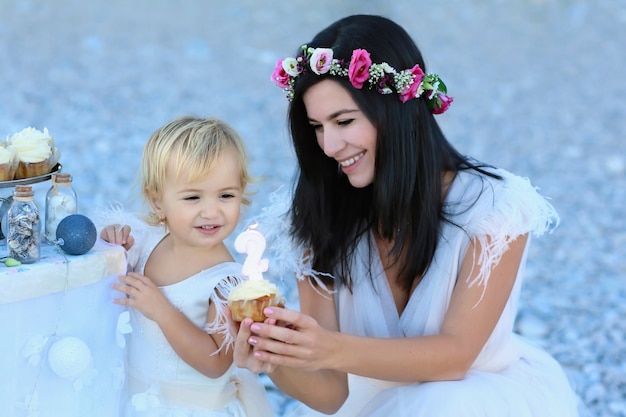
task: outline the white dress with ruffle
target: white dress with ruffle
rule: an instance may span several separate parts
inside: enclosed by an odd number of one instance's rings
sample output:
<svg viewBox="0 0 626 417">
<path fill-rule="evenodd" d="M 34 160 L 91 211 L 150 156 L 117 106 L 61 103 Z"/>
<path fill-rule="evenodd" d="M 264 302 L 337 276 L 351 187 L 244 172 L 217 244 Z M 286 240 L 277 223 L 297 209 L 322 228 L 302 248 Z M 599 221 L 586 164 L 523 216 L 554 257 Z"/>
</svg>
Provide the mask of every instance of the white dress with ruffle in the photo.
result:
<svg viewBox="0 0 626 417">
<path fill-rule="evenodd" d="M 501 181 L 473 172 L 461 171 L 456 177 L 446 198 L 446 210 L 453 213 L 452 222 L 443 224 L 440 239 L 432 264 L 415 290 L 401 315 L 397 311 L 377 250 L 369 247 L 368 239 L 361 240 L 356 257 L 354 276 L 366 276 L 371 261 L 374 285 L 366 278 L 354 286 L 352 293 L 341 286 L 335 296 L 340 328 L 343 333 L 372 337 L 395 338 L 433 335 L 440 331 L 455 285 L 489 285 L 489 267 L 498 261 L 508 242 L 525 233 L 540 235 L 558 223 L 558 216 L 550 204 L 536 192 L 527 180 L 502 170 L 495 171 L 505 179 Z M 478 417 L 564 417 L 577 416 L 577 399 L 560 365 L 549 355 L 513 332 L 526 258 L 525 252 L 512 292 L 500 319 L 487 342 L 463 380 L 406 384 L 349 375 L 350 396 L 335 416 Z M 471 283 L 459 277 L 461 265 L 472 239 L 479 239 L 483 248 L 480 276 Z M 296 416 L 322 416 L 302 405 L 290 415 Z M 485 244 L 487 235 L 490 239 L 490 245 Z"/>
<path fill-rule="evenodd" d="M 210 378 L 202 374 L 183 361 L 171 347 L 158 325 L 133 308 L 129 310 L 132 330 L 129 335 L 126 379 L 127 397 L 122 415 L 126 417 L 245 417 L 271 417 L 273 413 L 263 387 L 257 376 L 245 369 L 238 368 L 234 365 L 219 378 Z M 171 303 L 199 328 L 205 328 L 209 299 L 216 307 L 218 319 L 223 318 L 225 302 L 217 293 L 227 294 L 234 281 L 228 277 L 240 277 L 241 265 L 233 262 L 219 264 L 177 283 L 160 288 Z M 164 235 L 153 230 L 147 233 L 148 240 L 142 243 L 141 253 L 128 254 L 132 263 L 132 254 L 137 258 L 135 266 L 131 265 L 131 270 L 142 273 L 149 256 Z M 212 331 L 228 331 L 217 328 Z"/>
</svg>

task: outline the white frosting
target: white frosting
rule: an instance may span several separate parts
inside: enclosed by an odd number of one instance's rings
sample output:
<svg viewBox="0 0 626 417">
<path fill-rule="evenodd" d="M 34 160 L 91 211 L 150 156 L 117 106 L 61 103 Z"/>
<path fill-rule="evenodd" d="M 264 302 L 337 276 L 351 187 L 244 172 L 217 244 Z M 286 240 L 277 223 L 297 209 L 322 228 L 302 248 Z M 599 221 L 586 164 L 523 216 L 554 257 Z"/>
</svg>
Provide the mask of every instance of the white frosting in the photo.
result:
<svg viewBox="0 0 626 417">
<path fill-rule="evenodd" d="M 52 156 L 55 147 L 55 143 L 53 137 L 49 133 L 47 128 L 44 128 L 43 132 L 32 127 L 28 127 L 19 132 L 14 134 L 10 139 L 9 146 L 17 154 L 20 161 L 28 163 L 33 163 L 45 161 Z"/>
<path fill-rule="evenodd" d="M 228 301 L 230 302 L 240 300 L 248 300 L 275 294 L 281 297 L 278 287 L 274 284 L 266 280 L 252 280 L 248 279 L 235 287 L 229 294 Z"/>
<path fill-rule="evenodd" d="M 15 157 L 15 153 L 12 149 L 4 147 L 5 146 L 0 146 L 0 164 L 7 164 L 12 163 Z"/>
</svg>

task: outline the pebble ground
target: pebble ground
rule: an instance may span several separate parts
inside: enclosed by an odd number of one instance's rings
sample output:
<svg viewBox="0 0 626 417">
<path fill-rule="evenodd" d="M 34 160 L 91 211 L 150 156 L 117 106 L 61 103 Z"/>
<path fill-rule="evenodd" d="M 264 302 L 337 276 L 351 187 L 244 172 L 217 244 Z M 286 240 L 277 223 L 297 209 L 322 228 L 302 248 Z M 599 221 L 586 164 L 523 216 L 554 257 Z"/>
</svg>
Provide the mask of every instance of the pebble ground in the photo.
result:
<svg viewBox="0 0 626 417">
<path fill-rule="evenodd" d="M 580 397 L 582 416 L 626 416 L 626 216 L 626 56 L 626 3 L 622 0 L 450 0 L 443 2 L 404 0 L 331 0 L 275 2 L 264 0 L 217 1 L 119 0 L 56 0 L 42 3 L 34 0 L 4 0 L 0 4 L 0 138 L 30 126 L 50 129 L 61 149 L 64 170 L 74 175 L 81 213 L 88 214 L 118 200 L 130 207 L 138 204 L 133 183 L 144 142 L 153 130 L 173 118 L 187 114 L 219 117 L 231 123 L 243 136 L 249 148 L 252 173 L 263 180 L 255 185 L 254 204 L 245 215 L 254 215 L 267 201 L 268 193 L 292 179 L 294 160 L 285 129 L 286 103 L 281 92 L 268 81 L 276 59 L 289 55 L 327 24 L 353 12 L 382 14 L 399 22 L 414 36 L 426 58 L 428 69 L 443 76 L 455 101 L 450 111 L 439 119 L 447 136 L 461 151 L 530 178 L 553 203 L 561 215 L 561 226 L 552 234 L 533 241 L 517 327 L 521 333 L 537 341 L 561 362 Z M 269 387 L 278 415 L 293 403 Z M 11 192 L 0 188 L 0 197 Z"/>
</svg>

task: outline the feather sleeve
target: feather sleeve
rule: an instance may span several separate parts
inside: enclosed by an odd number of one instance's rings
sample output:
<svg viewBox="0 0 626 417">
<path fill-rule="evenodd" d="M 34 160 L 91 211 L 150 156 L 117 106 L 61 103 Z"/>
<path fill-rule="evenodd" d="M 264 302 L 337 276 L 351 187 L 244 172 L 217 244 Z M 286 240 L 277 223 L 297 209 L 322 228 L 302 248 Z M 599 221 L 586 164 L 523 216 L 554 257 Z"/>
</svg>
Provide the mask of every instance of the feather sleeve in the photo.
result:
<svg viewBox="0 0 626 417">
<path fill-rule="evenodd" d="M 307 279 L 315 281 L 317 287 L 327 292 L 332 292 L 324 283 L 320 277 L 324 276 L 333 278 L 333 275 L 317 271 L 311 267 L 310 258 L 310 250 L 294 240 L 291 233 L 291 219 L 289 211 L 292 195 L 281 188 L 270 195 L 270 204 L 261 210 L 260 214 L 253 218 L 251 224 L 257 224 L 255 228 L 265 236 L 267 243 L 267 251 L 270 264 L 269 273 L 282 281 L 285 276 L 294 276 L 299 280 Z"/>
<path fill-rule="evenodd" d="M 209 298 L 211 302 L 215 307 L 216 315 L 213 321 L 205 324 L 203 330 L 209 334 L 221 334 L 224 338 L 223 343 L 213 355 L 225 348 L 227 350 L 234 345 L 234 335 L 230 332 L 228 319 L 226 314 L 226 310 L 228 306 L 227 301 L 228 295 L 233 289 L 237 285 L 243 280 L 240 276 L 230 275 L 219 282 L 211 294 Z"/>
<path fill-rule="evenodd" d="M 133 272 L 138 263 L 140 255 L 146 252 L 146 245 L 152 244 L 153 237 L 160 239 L 163 234 L 163 228 L 151 226 L 141 219 L 141 214 L 133 212 L 127 211 L 121 203 L 112 203 L 108 208 L 97 211 L 93 214 L 93 221 L 99 234 L 103 228 L 112 225 L 128 225 L 131 229 L 131 235 L 135 238 L 135 243 L 131 249 L 127 252 L 127 257 L 129 268 Z"/>
<path fill-rule="evenodd" d="M 510 243 L 522 235 L 528 233 L 535 236 L 540 236 L 547 232 L 552 232 L 558 225 L 560 220 L 558 214 L 550 202 L 538 193 L 538 189 L 532 185 L 528 179 L 520 177 L 503 170 L 498 170 L 504 181 L 491 181 L 491 195 L 481 196 L 474 211 L 475 215 L 466 227 L 469 236 L 480 243 L 482 250 L 478 257 L 479 273 L 472 279 L 468 279 L 469 286 L 480 285 L 485 287 L 488 283 L 491 269 L 499 262 L 503 254 L 508 248 Z"/>
</svg>

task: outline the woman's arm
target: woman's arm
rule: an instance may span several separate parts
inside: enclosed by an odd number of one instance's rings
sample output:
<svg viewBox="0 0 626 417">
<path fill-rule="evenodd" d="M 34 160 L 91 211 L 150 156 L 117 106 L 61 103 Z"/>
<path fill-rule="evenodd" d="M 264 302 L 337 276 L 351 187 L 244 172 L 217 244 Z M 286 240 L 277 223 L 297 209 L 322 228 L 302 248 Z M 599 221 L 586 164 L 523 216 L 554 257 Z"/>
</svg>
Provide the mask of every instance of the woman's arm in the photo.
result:
<svg viewBox="0 0 626 417">
<path fill-rule="evenodd" d="M 348 394 L 347 377 L 346 373 L 320 363 L 316 366 L 312 367 L 297 368 L 279 367 L 269 375 L 276 385 L 287 394 L 320 411 L 329 412 L 335 412 L 344 402 Z M 316 289 L 306 280 L 300 280 L 298 284 L 300 310 L 302 314 L 285 321 L 291 324 L 296 331 L 302 326 L 312 332 L 311 344 L 304 349 L 316 350 L 324 346 L 317 346 L 317 341 L 329 340 L 338 334 L 338 322 L 335 307 L 334 298 L 327 294 L 323 295 L 322 290 Z M 329 351 L 328 356 L 333 356 Z M 300 353 L 306 355 L 305 351 Z"/>
<path fill-rule="evenodd" d="M 273 365 L 262 360 L 270 352 L 261 352 L 255 345 L 263 346 L 262 337 L 256 334 L 256 330 L 271 328 L 280 332 L 284 329 L 284 341 L 290 343 L 288 335 L 299 335 L 305 328 L 310 337 L 306 347 L 302 345 L 303 351 L 294 353 L 293 359 L 306 354 L 305 350 L 315 350 L 319 347 L 316 342 L 326 341 L 339 334 L 333 295 L 322 296 L 322 292 L 317 292 L 307 280 L 298 281 L 300 312 L 281 308 L 270 308 L 264 311 L 269 312 L 279 311 L 283 322 L 289 323 L 288 327 L 274 325 L 276 320 L 268 320 L 263 324 L 246 319 L 241 323 L 235 344 L 235 363 L 239 366 L 246 367 L 256 373 L 265 372 L 281 391 L 322 412 L 331 413 L 339 409 L 348 396 L 347 375 L 343 372 L 335 370 L 320 363 L 310 367 L 291 366 L 285 367 Z M 274 341 L 274 345 L 296 346 Z"/>
<path fill-rule="evenodd" d="M 306 320 L 304 316 L 295 316 L 293 312 L 276 308 L 267 312 L 272 319 L 290 322 L 296 325 L 296 330 L 258 323 L 252 326 L 252 331 L 259 335 L 250 339 L 256 346 L 255 356 L 260 360 L 279 367 L 282 373 L 284 367 L 313 371 L 321 369 L 330 369 L 384 380 L 414 382 L 462 379 L 490 336 L 509 298 L 522 258 L 527 239 L 525 235 L 517 238 L 503 255 L 499 263 L 492 269 L 487 287 L 466 285 L 465 277 L 473 277 L 480 271 L 476 263 L 481 250 L 479 242 L 475 240 L 466 255 L 440 333 L 436 335 L 408 338 L 389 339 L 360 337 L 338 333 L 332 329 L 320 328 Z M 304 395 L 299 387 L 289 389 L 299 395 Z"/>
<path fill-rule="evenodd" d="M 137 273 L 129 273 L 128 276 L 119 277 L 122 284 L 115 284 L 114 288 L 128 295 L 128 298 L 115 299 L 116 303 L 129 306 L 137 309 L 148 318 L 156 322 L 175 352 L 188 364 L 206 376 L 213 378 L 223 375 L 232 364 L 232 349 L 223 349 L 218 353 L 213 355 L 222 344 L 224 337 L 218 334 L 208 334 L 194 324 L 182 313 L 170 303 L 162 292 L 149 278 Z M 207 317 L 207 322 L 212 322 L 216 315 L 215 306 L 210 302 Z"/>
</svg>

